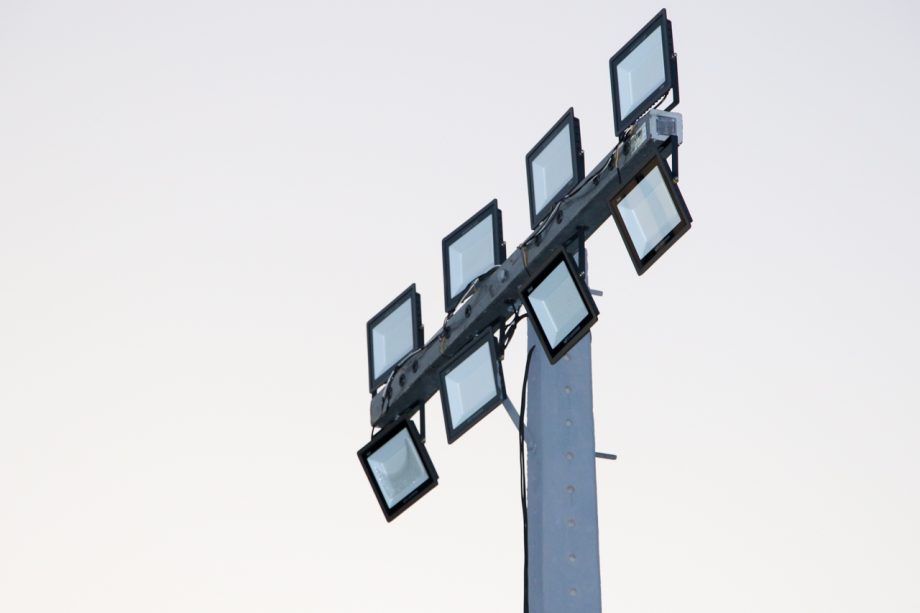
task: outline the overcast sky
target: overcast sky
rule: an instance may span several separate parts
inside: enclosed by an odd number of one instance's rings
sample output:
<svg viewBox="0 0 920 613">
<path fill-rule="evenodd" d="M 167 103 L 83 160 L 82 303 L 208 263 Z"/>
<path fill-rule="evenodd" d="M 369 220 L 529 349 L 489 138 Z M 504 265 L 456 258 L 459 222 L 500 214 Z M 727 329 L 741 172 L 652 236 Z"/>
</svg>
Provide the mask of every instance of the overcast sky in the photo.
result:
<svg viewBox="0 0 920 613">
<path fill-rule="evenodd" d="M 441 477 L 439 486 L 390 525 L 386 523 L 354 454 L 369 438 L 365 321 L 411 283 L 417 283 L 429 337 L 443 318 L 440 240 L 475 211 L 497 197 L 510 251 L 529 232 L 524 155 L 570 105 L 579 117 L 588 168 L 614 145 L 607 59 L 662 7 L 650 2 L 148 2 L 0 2 L 0 610 L 9 612 L 512 611 L 521 607 L 522 554 L 516 431 L 498 410 L 448 449 L 437 396 L 430 401 L 428 447 Z M 597 446 L 621 458 L 598 466 L 602 593 L 606 612 L 913 611 L 920 609 L 920 358 L 920 256 L 917 188 L 919 7 L 908 1 L 675 3 L 668 5 L 679 63 L 684 130 L 680 186 L 696 223 L 644 277 L 637 277 L 612 222 L 588 244 L 600 318 L 593 330 Z M 521 334 L 503 364 L 511 397 L 519 396 L 526 344 Z"/>
</svg>

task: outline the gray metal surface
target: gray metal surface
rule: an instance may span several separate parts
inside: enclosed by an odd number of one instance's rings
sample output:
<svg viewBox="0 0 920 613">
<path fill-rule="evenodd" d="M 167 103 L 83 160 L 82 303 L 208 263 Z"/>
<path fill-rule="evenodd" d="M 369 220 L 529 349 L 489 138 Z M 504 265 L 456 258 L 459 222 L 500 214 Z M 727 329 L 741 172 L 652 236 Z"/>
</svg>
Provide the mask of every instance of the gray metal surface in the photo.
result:
<svg viewBox="0 0 920 613">
<path fill-rule="evenodd" d="M 531 613 L 596 613 L 601 611 L 595 449 L 591 363 L 591 334 L 585 337 L 555 365 L 550 365 L 532 329 L 528 325 L 528 346 L 536 345 L 530 368 L 526 411 L 527 433 L 530 440 L 527 457 L 528 487 L 529 600 Z"/>
</svg>

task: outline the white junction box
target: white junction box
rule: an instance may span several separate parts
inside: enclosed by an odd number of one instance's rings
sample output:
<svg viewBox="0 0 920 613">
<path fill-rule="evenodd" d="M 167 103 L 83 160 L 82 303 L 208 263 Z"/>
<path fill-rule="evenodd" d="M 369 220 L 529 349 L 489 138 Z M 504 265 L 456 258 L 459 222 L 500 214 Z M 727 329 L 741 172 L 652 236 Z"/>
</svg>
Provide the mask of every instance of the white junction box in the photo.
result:
<svg viewBox="0 0 920 613">
<path fill-rule="evenodd" d="M 637 121 L 632 138 L 633 150 L 649 139 L 661 142 L 666 140 L 672 136 L 676 136 L 678 146 L 682 144 L 683 130 L 682 117 L 680 113 L 655 110 L 651 110 Z"/>
</svg>

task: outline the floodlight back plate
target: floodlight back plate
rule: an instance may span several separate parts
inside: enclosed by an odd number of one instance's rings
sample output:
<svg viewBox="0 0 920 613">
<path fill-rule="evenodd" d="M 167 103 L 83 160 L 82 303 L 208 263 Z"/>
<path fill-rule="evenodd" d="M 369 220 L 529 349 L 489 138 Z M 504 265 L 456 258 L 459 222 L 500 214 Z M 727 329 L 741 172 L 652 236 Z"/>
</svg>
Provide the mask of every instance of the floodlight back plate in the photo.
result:
<svg viewBox="0 0 920 613">
<path fill-rule="evenodd" d="M 551 212 L 556 203 L 568 194 L 585 177 L 584 154 L 582 148 L 580 132 L 580 123 L 574 114 L 574 109 L 570 107 L 562 116 L 526 155 L 525 160 L 527 175 L 531 228 L 535 229 Z M 544 204 L 540 211 L 536 211 L 534 180 L 532 163 L 563 129 L 569 126 L 571 160 L 574 176 L 567 182 Z"/>
<path fill-rule="evenodd" d="M 643 115 L 659 100 L 671 91 L 674 99 L 668 107 L 668 111 L 676 105 L 679 98 L 676 57 L 674 51 L 671 23 L 667 18 L 666 10 L 663 9 L 609 59 L 609 65 L 614 112 L 614 122 L 616 135 L 621 138 L 625 132 L 637 119 Z M 651 92 L 622 118 L 622 105 L 619 95 L 619 78 L 617 74 L 617 66 L 626 58 L 659 27 L 661 28 L 663 58 L 664 82 Z"/>
</svg>

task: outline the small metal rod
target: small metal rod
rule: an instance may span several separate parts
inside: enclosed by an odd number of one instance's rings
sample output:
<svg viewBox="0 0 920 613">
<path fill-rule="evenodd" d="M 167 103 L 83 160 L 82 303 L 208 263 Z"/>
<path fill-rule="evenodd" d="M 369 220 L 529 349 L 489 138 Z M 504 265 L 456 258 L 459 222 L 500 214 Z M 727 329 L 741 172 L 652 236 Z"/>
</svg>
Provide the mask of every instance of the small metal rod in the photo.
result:
<svg viewBox="0 0 920 613">
<path fill-rule="evenodd" d="M 595 452 L 595 457 L 599 459 L 617 460 L 617 456 L 614 454 L 605 453 L 601 452 Z"/>
</svg>

